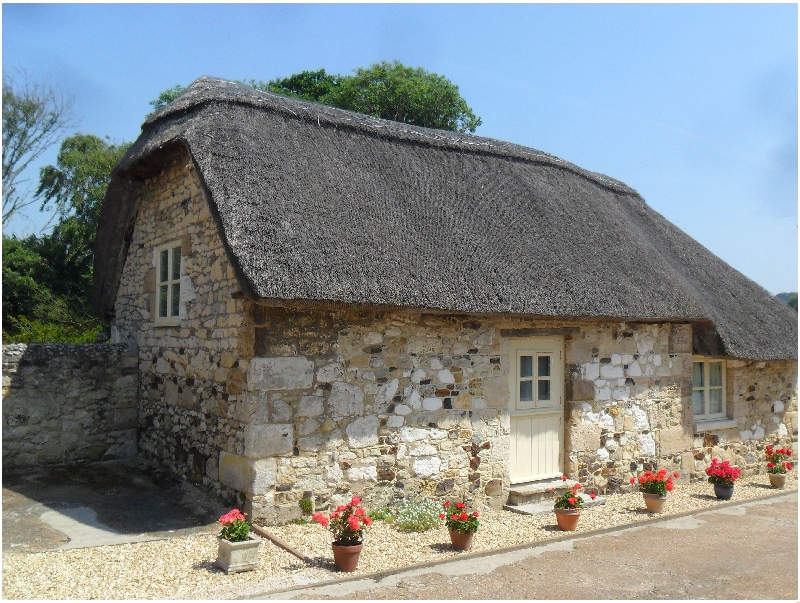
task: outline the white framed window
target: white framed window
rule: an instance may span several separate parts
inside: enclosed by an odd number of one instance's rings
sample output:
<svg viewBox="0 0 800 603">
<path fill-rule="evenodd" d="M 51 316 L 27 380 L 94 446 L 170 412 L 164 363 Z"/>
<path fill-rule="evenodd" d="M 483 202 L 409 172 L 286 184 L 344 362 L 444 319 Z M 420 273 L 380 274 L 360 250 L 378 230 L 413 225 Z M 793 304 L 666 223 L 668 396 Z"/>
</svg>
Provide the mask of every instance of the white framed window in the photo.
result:
<svg viewBox="0 0 800 603">
<path fill-rule="evenodd" d="M 532 345 L 528 342 L 514 343 L 510 346 L 511 358 L 515 365 L 511 375 L 511 384 L 514 410 L 524 410 L 551 409 L 558 406 L 562 403 L 561 394 L 562 381 L 561 352 L 553 346 L 539 345 Z"/>
<path fill-rule="evenodd" d="M 180 318 L 180 291 L 181 269 L 181 241 L 173 241 L 156 248 L 157 277 L 156 292 L 155 324 L 166 326 L 179 324 Z"/>
<path fill-rule="evenodd" d="M 721 419 L 727 418 L 725 385 L 726 381 L 725 364 L 724 360 L 700 358 L 694 357 L 692 368 L 692 400 L 693 414 L 695 421 Z"/>
</svg>

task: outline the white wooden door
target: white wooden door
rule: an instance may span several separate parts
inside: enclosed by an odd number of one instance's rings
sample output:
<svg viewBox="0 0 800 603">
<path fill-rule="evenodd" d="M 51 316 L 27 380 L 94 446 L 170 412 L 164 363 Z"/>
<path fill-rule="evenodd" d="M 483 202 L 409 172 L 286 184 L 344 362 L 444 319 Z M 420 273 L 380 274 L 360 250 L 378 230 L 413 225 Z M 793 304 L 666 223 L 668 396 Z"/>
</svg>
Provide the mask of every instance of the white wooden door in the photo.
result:
<svg viewBox="0 0 800 603">
<path fill-rule="evenodd" d="M 510 399 L 509 403 L 511 435 L 510 448 L 510 479 L 512 484 L 562 476 L 563 412 L 564 385 L 563 370 L 564 363 L 563 356 L 564 343 L 562 337 L 542 337 L 522 340 L 511 340 L 509 345 L 512 367 L 509 375 Z"/>
</svg>

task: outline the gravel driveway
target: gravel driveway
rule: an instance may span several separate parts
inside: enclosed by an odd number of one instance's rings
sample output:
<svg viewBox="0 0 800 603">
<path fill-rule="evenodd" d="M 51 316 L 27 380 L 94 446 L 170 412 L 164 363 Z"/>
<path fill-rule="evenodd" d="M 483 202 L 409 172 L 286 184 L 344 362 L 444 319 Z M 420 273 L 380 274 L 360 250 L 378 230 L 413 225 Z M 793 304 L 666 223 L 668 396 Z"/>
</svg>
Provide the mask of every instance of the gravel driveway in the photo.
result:
<svg viewBox="0 0 800 603">
<path fill-rule="evenodd" d="M 3 553 L 3 597 L 7 599 L 112 599 L 135 598 L 221 599 L 251 595 L 344 577 L 332 565 L 329 532 L 317 524 L 271 527 L 267 529 L 313 559 L 313 564 L 308 565 L 267 541 L 260 547 L 260 570 L 227 576 L 213 567 L 217 547 L 215 536 L 206 534 L 155 541 L 29 554 Z M 385 522 L 376 522 L 368 532 L 357 575 L 389 570 L 420 563 L 445 560 L 466 554 L 452 551 L 446 530 L 442 527 L 421 533 L 401 533 Z M 564 535 L 556 528 L 554 515 L 526 516 L 504 511 L 481 514 L 481 527 L 474 540 L 472 552 L 480 552 L 555 538 Z M 608 495 L 606 505 L 584 509 L 578 527 L 579 533 L 620 525 L 627 525 L 650 518 L 639 493 Z M 713 507 L 720 504 L 708 483 L 697 482 L 692 484 L 678 484 L 667 500 L 664 516 Z M 766 474 L 739 480 L 732 500 L 745 500 L 773 494 Z M 784 491 L 797 491 L 797 477 L 794 471 L 789 474 Z"/>
</svg>

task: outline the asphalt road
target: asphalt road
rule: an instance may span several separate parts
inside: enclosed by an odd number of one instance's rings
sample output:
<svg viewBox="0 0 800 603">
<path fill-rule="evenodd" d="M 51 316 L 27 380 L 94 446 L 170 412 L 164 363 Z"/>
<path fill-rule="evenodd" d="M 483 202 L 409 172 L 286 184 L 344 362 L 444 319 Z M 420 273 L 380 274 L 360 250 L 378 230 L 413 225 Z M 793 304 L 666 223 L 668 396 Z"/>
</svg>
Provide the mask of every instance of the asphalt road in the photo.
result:
<svg viewBox="0 0 800 603">
<path fill-rule="evenodd" d="M 469 558 L 420 569 L 396 573 L 377 579 L 352 579 L 329 585 L 281 592 L 257 598 L 282 599 L 572 599 L 735 599 L 798 600 L 798 497 L 796 492 L 762 501 L 749 502 L 595 536 L 585 536 L 485 557 Z"/>
</svg>

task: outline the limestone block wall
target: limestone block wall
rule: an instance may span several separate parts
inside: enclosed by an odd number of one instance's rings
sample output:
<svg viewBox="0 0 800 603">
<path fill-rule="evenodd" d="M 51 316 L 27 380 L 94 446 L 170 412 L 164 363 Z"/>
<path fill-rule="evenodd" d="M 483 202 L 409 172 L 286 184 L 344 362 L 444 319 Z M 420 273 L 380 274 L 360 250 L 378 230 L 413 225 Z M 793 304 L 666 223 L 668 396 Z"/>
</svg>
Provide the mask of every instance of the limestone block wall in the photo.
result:
<svg viewBox="0 0 800 603">
<path fill-rule="evenodd" d="M 115 304 L 114 334 L 121 340 L 134 342 L 138 347 L 140 371 L 139 447 L 143 454 L 158 461 L 176 474 L 196 483 L 219 489 L 218 464 L 221 452 L 243 453 L 244 422 L 236 411 L 252 351 L 252 329 L 241 328 L 246 317 L 238 285 L 215 225 L 204 193 L 188 156 L 183 156 L 143 184 L 141 201 Z M 156 263 L 154 250 L 157 246 L 180 239 L 182 248 L 180 325 L 176 326 L 155 326 Z"/>
<path fill-rule="evenodd" d="M 299 516 L 298 498 L 312 496 L 319 509 L 338 504 L 358 492 L 369 506 L 383 504 L 395 498 L 417 493 L 463 497 L 498 506 L 506 502 L 500 497 L 507 489 L 508 417 L 507 374 L 503 375 L 501 342 L 494 326 L 472 318 L 429 315 L 416 311 L 305 310 L 297 308 L 275 308 L 253 305 L 254 357 L 249 364 L 246 393 L 238 413 L 250 420 L 244 431 L 244 454 L 224 454 L 220 461 L 220 480 L 225 485 L 248 493 L 255 516 L 279 522 Z M 490 395 L 500 387 L 506 391 L 505 397 Z"/>
<path fill-rule="evenodd" d="M 695 468 L 692 456 L 693 428 L 691 403 L 692 335 L 690 325 L 621 323 L 617 324 L 598 324 L 595 328 L 585 329 L 567 344 L 567 362 L 569 366 L 569 418 L 567 427 L 568 473 L 583 483 L 603 490 L 619 488 L 628 483 L 629 478 L 646 468 L 657 466 L 675 470 Z"/>
<path fill-rule="evenodd" d="M 124 345 L 60 344 L 14 344 L 3 346 L 2 454 L 4 469 L 26 468 L 37 465 L 49 465 L 124 458 L 136 454 L 137 404 L 137 351 Z"/>
<path fill-rule="evenodd" d="M 756 362 L 726 358 L 726 392 L 728 419 L 715 426 L 694 422 L 691 405 L 692 335 L 690 325 L 620 324 L 599 324 L 567 341 L 569 415 L 567 425 L 568 474 L 603 492 L 626 488 L 631 477 L 646 469 L 661 468 L 680 472 L 689 479 L 705 479 L 704 471 L 714 457 L 729 461 L 743 469 L 745 475 L 764 471 L 763 448 L 767 443 L 790 447 L 797 451 L 797 361 Z"/>
</svg>

